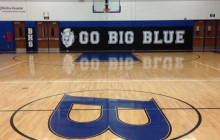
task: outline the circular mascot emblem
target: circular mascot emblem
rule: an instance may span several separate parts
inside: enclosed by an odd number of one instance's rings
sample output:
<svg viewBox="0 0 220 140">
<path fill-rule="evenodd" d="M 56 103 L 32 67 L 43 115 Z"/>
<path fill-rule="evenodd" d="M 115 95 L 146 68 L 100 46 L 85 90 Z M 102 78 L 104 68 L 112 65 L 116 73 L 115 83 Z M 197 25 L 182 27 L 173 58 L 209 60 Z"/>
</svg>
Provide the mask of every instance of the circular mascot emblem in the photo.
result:
<svg viewBox="0 0 220 140">
<path fill-rule="evenodd" d="M 64 32 L 61 32 L 62 40 L 63 45 L 67 48 L 70 48 L 68 47 L 72 46 L 73 42 L 74 44 L 75 38 L 73 30 L 72 32 L 70 28 L 66 28 L 62 31 Z"/>
</svg>

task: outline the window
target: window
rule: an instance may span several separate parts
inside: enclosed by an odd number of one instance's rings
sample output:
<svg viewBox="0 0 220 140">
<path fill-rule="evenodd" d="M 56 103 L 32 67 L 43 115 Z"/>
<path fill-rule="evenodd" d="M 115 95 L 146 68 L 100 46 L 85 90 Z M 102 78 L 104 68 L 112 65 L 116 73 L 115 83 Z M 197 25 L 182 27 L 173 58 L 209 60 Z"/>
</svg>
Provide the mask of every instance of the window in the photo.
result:
<svg viewBox="0 0 220 140">
<path fill-rule="evenodd" d="M 22 31 L 22 27 L 19 27 L 19 36 L 22 37 L 23 35 Z"/>
<path fill-rule="evenodd" d="M 199 31 L 200 27 L 198 26 L 196 26 L 196 35 L 199 35 Z"/>
<path fill-rule="evenodd" d="M 42 27 L 42 36 L 45 37 L 45 29 L 46 28 Z"/>
<path fill-rule="evenodd" d="M 211 26 L 208 26 L 208 35 L 211 35 Z"/>
<path fill-rule="evenodd" d="M 54 28 L 52 26 L 51 31 L 51 36 L 54 37 Z"/>
</svg>

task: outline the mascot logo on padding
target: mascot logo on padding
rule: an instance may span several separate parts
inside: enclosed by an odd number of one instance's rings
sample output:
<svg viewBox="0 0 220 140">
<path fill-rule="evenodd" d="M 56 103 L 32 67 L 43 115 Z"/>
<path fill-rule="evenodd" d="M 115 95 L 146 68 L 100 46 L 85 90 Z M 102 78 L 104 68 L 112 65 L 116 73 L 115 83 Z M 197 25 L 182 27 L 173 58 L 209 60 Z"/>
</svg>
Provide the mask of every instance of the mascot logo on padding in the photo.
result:
<svg viewBox="0 0 220 140">
<path fill-rule="evenodd" d="M 74 32 L 70 30 L 72 29 L 69 28 L 67 28 L 62 31 L 64 32 L 61 32 L 62 37 L 62 41 L 63 45 L 65 45 L 66 48 L 70 47 L 74 42 L 75 41 Z"/>
</svg>

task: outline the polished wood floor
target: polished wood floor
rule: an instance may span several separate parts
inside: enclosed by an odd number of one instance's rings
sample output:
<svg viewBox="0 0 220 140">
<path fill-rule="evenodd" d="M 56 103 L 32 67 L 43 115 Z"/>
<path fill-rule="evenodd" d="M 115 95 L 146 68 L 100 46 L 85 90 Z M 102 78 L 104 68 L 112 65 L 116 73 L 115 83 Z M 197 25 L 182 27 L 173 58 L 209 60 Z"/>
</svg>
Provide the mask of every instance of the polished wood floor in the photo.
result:
<svg viewBox="0 0 220 140">
<path fill-rule="evenodd" d="M 141 61 L 129 62 L 73 62 L 81 53 L 60 53 L 18 54 L 0 54 L 0 132 L 0 140 L 20 140 L 29 139 L 25 136 L 40 140 L 49 140 L 66 139 L 57 136 L 50 131 L 48 127 L 48 121 L 51 115 L 65 94 L 80 97 L 103 98 L 143 101 L 147 101 L 153 98 L 169 121 L 172 128 L 171 133 L 167 139 L 196 140 L 220 140 L 220 134 L 220 54 L 209 52 L 180 52 L 178 53 L 170 52 L 162 53 L 134 53 Z M 69 119 L 80 122 L 87 122 L 95 120 L 101 115 L 101 106 L 74 105 L 69 114 Z M 121 121 L 134 125 L 148 124 L 149 120 L 144 111 L 140 109 L 118 108 L 118 116 Z M 96 140 L 119 140 L 123 139 L 108 130 L 103 134 L 87 139 Z"/>
</svg>

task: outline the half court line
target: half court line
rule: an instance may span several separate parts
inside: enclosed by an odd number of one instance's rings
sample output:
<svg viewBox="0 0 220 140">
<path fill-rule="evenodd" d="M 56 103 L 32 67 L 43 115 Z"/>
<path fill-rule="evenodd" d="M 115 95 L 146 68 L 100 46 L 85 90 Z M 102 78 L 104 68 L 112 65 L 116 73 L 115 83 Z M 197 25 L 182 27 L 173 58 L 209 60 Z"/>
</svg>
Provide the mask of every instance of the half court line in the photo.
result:
<svg viewBox="0 0 220 140">
<path fill-rule="evenodd" d="M 38 84 L 43 83 L 41 84 L 50 83 L 97 83 L 95 82 L 99 83 L 106 82 L 104 83 L 112 82 L 116 82 L 114 83 L 121 82 L 119 83 L 128 82 L 207 82 L 211 81 L 216 82 L 220 82 L 220 79 L 214 80 L 216 79 L 209 79 L 211 80 L 205 79 L 200 79 L 202 80 L 197 79 L 193 80 L 191 79 L 188 79 L 184 80 L 102 80 L 104 81 L 100 80 L 93 80 L 89 81 L 91 80 L 85 81 L 76 80 L 68 81 L 35 81 L 37 82 L 33 81 L 22 81 L 6 82 L 0 82 L 0 84 L 13 84 L 30 83 L 36 83 Z"/>
<path fill-rule="evenodd" d="M 19 110 L 19 112 L 29 112 L 33 111 L 33 112 L 37 111 L 35 112 L 40 111 L 38 112 L 43 111 L 41 112 L 46 111 L 54 111 L 54 109 L 44 109 L 38 110 L 34 109 L 32 110 Z M 114 109 L 71 109 L 71 111 L 83 111 L 81 110 L 87 111 L 102 110 L 116 110 Z M 159 108 L 162 110 L 193 110 L 193 108 Z M 220 110 L 220 108 L 197 108 L 195 109 L 202 110 Z M 145 110 L 143 109 L 139 109 L 133 108 L 135 109 L 130 108 L 132 109 L 117 109 L 118 111 L 123 110 L 123 111 L 128 110 Z M 0 110 L 0 112 L 12 112 L 17 110 Z M 65 111 L 65 109 L 59 109 L 59 111 Z M 153 108 L 151 109 L 147 109 L 150 110 L 157 110 L 155 107 L 155 109 Z M 69 112 L 69 109 L 68 110 Z"/>
</svg>

